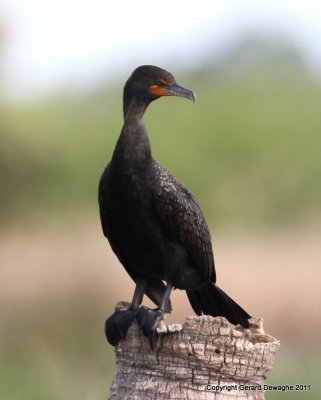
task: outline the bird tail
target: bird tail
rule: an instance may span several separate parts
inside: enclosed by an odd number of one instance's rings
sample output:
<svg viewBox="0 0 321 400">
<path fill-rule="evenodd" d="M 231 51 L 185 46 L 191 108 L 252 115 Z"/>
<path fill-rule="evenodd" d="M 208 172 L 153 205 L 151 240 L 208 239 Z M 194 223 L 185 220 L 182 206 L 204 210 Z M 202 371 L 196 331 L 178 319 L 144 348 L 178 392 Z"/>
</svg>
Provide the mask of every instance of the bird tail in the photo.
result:
<svg viewBox="0 0 321 400">
<path fill-rule="evenodd" d="M 249 325 L 248 319 L 252 317 L 243 309 L 222 290 L 213 283 L 209 282 L 204 286 L 195 290 L 187 290 L 187 295 L 194 312 L 198 315 L 202 315 L 202 313 L 206 315 L 217 316 L 223 316 L 231 323 L 235 325 L 239 324 L 247 329 Z"/>
</svg>

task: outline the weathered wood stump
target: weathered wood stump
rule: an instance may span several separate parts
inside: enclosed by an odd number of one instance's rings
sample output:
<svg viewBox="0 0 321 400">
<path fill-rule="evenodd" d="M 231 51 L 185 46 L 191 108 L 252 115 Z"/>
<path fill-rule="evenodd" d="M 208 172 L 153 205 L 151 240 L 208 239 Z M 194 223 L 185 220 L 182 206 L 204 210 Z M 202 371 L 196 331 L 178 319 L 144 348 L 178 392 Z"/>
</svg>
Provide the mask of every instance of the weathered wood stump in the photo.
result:
<svg viewBox="0 0 321 400">
<path fill-rule="evenodd" d="M 122 341 L 115 347 L 117 372 L 110 389 L 110 400 L 145 400 L 152 399 L 157 400 L 184 399 L 203 400 L 207 399 L 226 400 L 236 399 L 241 400 L 259 400 L 264 399 L 264 382 L 272 368 L 275 354 L 280 345 L 279 341 L 263 332 L 263 319 L 254 317 L 250 321 L 250 330 L 230 325 L 224 317 L 189 316 L 182 326 L 177 324 L 165 326 L 165 323 L 160 326 L 156 351 L 151 351 L 147 337 L 143 336 L 139 327 L 135 321 L 128 333 L 126 339 Z"/>
</svg>

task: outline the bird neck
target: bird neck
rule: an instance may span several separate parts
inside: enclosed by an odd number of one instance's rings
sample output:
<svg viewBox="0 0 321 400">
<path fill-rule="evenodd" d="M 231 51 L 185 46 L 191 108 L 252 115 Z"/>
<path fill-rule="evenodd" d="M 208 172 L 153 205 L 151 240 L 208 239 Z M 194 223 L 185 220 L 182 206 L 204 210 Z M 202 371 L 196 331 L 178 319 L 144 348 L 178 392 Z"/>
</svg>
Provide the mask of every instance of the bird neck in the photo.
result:
<svg viewBox="0 0 321 400">
<path fill-rule="evenodd" d="M 123 112 L 125 124 L 127 119 L 132 119 L 139 120 L 141 121 L 146 110 L 149 104 L 149 102 L 145 100 L 147 99 L 141 100 L 136 98 L 136 97 L 133 97 L 129 98 L 124 98 L 123 103 Z"/>
<path fill-rule="evenodd" d="M 131 168 L 138 169 L 144 169 L 151 159 L 151 149 L 147 131 L 143 122 L 143 116 L 148 104 L 148 103 L 133 99 L 128 105 L 124 105 L 124 124 L 116 146 L 114 156 L 118 159 L 120 158 L 122 163 L 127 165 Z"/>
</svg>

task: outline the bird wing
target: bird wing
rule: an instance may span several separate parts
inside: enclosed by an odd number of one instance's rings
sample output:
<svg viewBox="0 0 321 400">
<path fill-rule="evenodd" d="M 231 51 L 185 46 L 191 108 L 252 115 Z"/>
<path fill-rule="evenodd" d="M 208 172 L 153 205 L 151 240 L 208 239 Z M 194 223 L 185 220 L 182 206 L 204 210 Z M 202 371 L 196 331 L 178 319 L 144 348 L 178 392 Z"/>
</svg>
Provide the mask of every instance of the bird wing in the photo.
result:
<svg viewBox="0 0 321 400">
<path fill-rule="evenodd" d="M 134 278 L 130 273 L 128 268 L 126 268 L 127 264 L 127 261 L 124 255 L 121 251 L 111 231 L 110 231 L 106 201 L 107 197 L 107 183 L 110 173 L 110 164 L 108 164 L 103 173 L 100 180 L 99 185 L 98 199 L 101 222 L 103 232 L 105 236 L 108 240 L 114 252 L 118 258 L 120 262 L 128 272 L 132 279 L 136 282 Z M 146 294 L 156 305 L 160 306 L 163 296 L 166 287 L 162 281 L 158 280 L 151 280 L 146 290 Z M 170 300 L 167 301 L 165 308 L 165 312 L 171 312 L 172 308 Z"/>
<path fill-rule="evenodd" d="M 159 220 L 168 237 L 182 245 L 187 251 L 190 257 L 205 278 L 214 282 L 216 281 L 214 260 L 210 233 L 206 222 L 202 212 L 196 200 L 186 187 L 182 184 L 169 172 L 154 161 L 153 165 L 156 179 L 156 190 L 154 193 L 154 207 Z"/>
</svg>

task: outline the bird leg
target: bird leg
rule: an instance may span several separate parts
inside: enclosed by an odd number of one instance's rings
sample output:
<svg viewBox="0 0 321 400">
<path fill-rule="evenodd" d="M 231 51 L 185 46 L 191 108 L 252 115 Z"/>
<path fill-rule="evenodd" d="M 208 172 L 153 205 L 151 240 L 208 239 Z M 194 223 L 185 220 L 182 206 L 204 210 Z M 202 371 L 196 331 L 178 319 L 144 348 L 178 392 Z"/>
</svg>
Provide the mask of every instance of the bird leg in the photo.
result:
<svg viewBox="0 0 321 400">
<path fill-rule="evenodd" d="M 170 282 L 168 282 L 160 305 L 159 307 L 153 310 L 143 307 L 140 308 L 137 314 L 137 320 L 142 330 L 144 335 L 148 337 L 151 349 L 154 350 L 155 345 L 156 329 L 160 322 L 163 318 L 165 314 L 165 310 L 168 303 L 171 292 L 173 288 L 173 284 Z"/>
<path fill-rule="evenodd" d="M 132 324 L 136 316 L 143 298 L 148 282 L 147 280 L 137 280 L 135 289 L 131 305 L 128 309 L 123 309 L 115 311 L 105 322 L 105 334 L 108 341 L 111 345 L 115 346 L 122 339 L 127 335 L 128 330 Z"/>
</svg>

